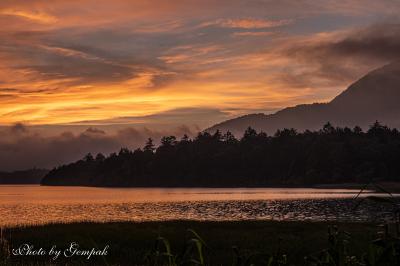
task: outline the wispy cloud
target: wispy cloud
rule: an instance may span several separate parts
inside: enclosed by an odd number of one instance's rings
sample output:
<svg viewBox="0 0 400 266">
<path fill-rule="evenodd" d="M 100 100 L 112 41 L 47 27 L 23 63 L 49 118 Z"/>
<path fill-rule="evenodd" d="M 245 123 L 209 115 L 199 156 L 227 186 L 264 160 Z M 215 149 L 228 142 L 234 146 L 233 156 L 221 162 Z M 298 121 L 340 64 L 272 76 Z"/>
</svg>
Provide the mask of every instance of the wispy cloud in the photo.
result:
<svg viewBox="0 0 400 266">
<path fill-rule="evenodd" d="M 233 36 L 244 36 L 257 37 L 261 37 L 274 35 L 276 34 L 275 32 L 261 31 L 246 31 L 244 32 L 237 32 L 233 33 Z"/>
<path fill-rule="evenodd" d="M 13 16 L 28 20 L 34 22 L 47 24 L 54 23 L 58 21 L 59 20 L 55 17 L 46 13 L 38 11 L 34 12 L 21 10 L 9 9 L 2 9 L 4 10 L 0 10 L 0 15 Z"/>
<path fill-rule="evenodd" d="M 203 26 L 216 25 L 227 28 L 252 29 L 261 29 L 278 27 L 288 25 L 290 24 L 294 21 L 290 19 L 276 20 L 261 19 L 253 18 L 240 18 L 238 19 L 219 19 L 214 22 L 211 22 L 203 24 Z"/>
<path fill-rule="evenodd" d="M 69 1 L 65 0 L 49 1 L 40 0 L 24 1 L 3 0 L 0 4 L 0 96 L 0 124 L 23 122 L 31 124 L 70 124 L 80 121 L 107 121 L 114 124 L 117 117 L 151 119 L 153 115 L 173 110 L 194 107 L 204 109 L 214 108 L 233 115 L 240 115 L 254 110 L 270 112 L 286 106 L 304 102 L 323 101 L 333 97 L 349 83 L 367 71 L 396 57 L 399 50 L 397 39 L 399 34 L 393 14 L 400 11 L 400 5 L 395 1 L 352 0 L 294 1 L 190 0 L 186 1 L 176 0 L 136 1 L 116 0 L 111 4 L 107 0 Z M 394 22 L 363 29 L 359 29 L 378 20 Z M 212 113 L 205 113 L 210 122 L 215 118 L 225 119 Z M 194 110 L 192 115 L 192 119 L 200 119 Z"/>
</svg>

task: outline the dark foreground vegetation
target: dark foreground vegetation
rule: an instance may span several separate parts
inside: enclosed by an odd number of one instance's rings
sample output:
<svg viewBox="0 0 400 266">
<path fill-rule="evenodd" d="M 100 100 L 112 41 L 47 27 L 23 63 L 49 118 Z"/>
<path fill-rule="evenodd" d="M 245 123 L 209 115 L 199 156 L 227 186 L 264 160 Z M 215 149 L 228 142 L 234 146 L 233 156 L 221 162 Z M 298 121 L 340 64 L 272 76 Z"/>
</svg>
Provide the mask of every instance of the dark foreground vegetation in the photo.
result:
<svg viewBox="0 0 400 266">
<path fill-rule="evenodd" d="M 272 186 L 301 186 L 317 184 L 347 183 L 351 182 L 362 183 L 369 182 L 372 178 L 388 181 L 400 181 L 400 132 L 396 129 L 391 129 L 376 122 L 365 133 L 358 126 L 353 129 L 333 127 L 329 122 L 320 131 L 307 131 L 299 133 L 292 129 L 279 130 L 273 137 L 249 128 L 239 140 L 228 132 L 224 134 L 218 131 L 213 134 L 201 131 L 195 139 L 190 139 L 186 136 L 179 140 L 172 136 L 163 137 L 157 149 L 150 138 L 144 148 L 132 151 L 125 148 L 106 157 L 101 154 L 93 157 L 90 153 L 83 159 L 76 162 L 58 167 L 49 172 L 42 181 L 43 185 L 123 186 L 149 186 L 174 187 L 191 186 L 214 187 L 232 187 L 245 186 L 249 187 Z"/>
<path fill-rule="evenodd" d="M 325 222 L 285 222 L 263 221 L 231 222 L 212 222 L 172 221 L 170 222 L 120 223 L 88 223 L 60 224 L 2 229 L 2 245 L 3 249 L 2 260 L 3 265 L 131 265 L 269 265 L 399 265 L 390 263 L 400 258 L 394 249 L 385 250 L 394 242 L 388 231 L 378 234 L 376 225 L 356 223 L 338 223 L 337 227 Z M 60 257 L 54 262 L 49 255 L 37 256 L 15 256 L 8 253 L 23 244 L 31 244 L 36 249 L 41 247 L 45 250 L 50 250 L 53 245 L 63 250 L 70 246 L 71 241 L 80 244 L 80 249 L 103 248 L 109 244 L 108 256 L 93 256 L 88 260 L 80 255 L 70 258 Z M 368 260 L 371 264 L 363 264 Z"/>
</svg>

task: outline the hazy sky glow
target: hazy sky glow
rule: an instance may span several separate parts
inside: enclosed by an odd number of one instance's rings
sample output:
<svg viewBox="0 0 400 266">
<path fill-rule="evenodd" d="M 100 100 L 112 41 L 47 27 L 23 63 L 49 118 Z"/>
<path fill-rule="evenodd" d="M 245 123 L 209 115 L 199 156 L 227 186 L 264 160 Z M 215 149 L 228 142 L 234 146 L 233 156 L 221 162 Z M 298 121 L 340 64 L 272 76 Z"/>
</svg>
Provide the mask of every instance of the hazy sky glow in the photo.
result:
<svg viewBox="0 0 400 266">
<path fill-rule="evenodd" d="M 400 51 L 398 15 L 400 8 L 399 1 L 354 0 L 334 1 L 292 0 L 271 1 L 265 0 L 226 0 L 210 1 L 206 0 L 104 1 L 45 0 L 13 1 L 2 0 L 0 7 L 0 125 L 22 123 L 30 125 L 77 124 L 85 125 L 167 123 L 196 125 L 201 128 L 234 116 L 255 112 L 269 112 L 291 105 L 329 100 L 362 74 L 393 59 Z M 386 43 L 385 50 L 375 45 Z"/>
</svg>

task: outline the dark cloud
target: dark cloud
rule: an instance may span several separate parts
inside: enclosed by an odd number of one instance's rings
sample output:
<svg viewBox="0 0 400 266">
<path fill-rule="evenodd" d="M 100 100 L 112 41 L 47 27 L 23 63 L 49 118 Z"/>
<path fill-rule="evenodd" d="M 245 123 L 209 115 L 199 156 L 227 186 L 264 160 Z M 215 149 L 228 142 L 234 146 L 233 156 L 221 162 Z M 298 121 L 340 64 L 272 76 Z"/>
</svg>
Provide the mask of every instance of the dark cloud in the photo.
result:
<svg viewBox="0 0 400 266">
<path fill-rule="evenodd" d="M 113 124 L 132 124 L 139 125 L 137 124 L 152 125 L 166 124 L 171 125 L 179 125 L 183 124 L 197 126 L 206 127 L 213 123 L 230 118 L 230 114 L 215 108 L 197 108 L 193 107 L 191 108 L 179 108 L 166 111 L 150 115 L 142 116 L 136 116 L 118 117 L 110 119 L 103 120 L 87 121 L 81 121 L 76 124 L 88 124 L 86 125 L 95 124 L 102 125 Z"/>
<path fill-rule="evenodd" d="M 87 128 L 83 134 L 92 135 L 105 135 L 106 133 L 106 132 L 97 128 L 91 127 L 88 128 L 88 130 Z"/>
<path fill-rule="evenodd" d="M 359 76 L 369 70 L 386 63 L 400 59 L 400 24 L 380 24 L 357 30 L 348 31 L 342 34 L 336 34 L 329 38 L 315 38 L 310 41 L 301 42 L 287 45 L 283 50 L 283 54 L 288 57 L 310 66 L 310 70 L 295 77 L 290 78 L 301 80 L 303 84 L 308 81 L 316 77 L 322 78 L 340 84 L 341 81 L 354 81 L 354 78 Z"/>
<path fill-rule="evenodd" d="M 39 57 L 40 59 L 31 58 L 31 64 L 21 65 L 20 68 L 27 69 L 31 69 L 41 73 L 42 77 L 46 79 L 59 79 L 68 78 L 77 79 L 76 83 L 80 84 L 84 83 L 113 82 L 123 81 L 135 77 L 136 71 L 130 67 L 117 64 L 117 63 L 105 61 L 101 58 L 95 57 L 89 54 L 85 54 L 74 50 L 57 47 L 38 47 L 40 48 L 35 47 L 28 53 L 33 53 L 35 57 Z M 26 58 L 30 56 L 25 53 Z"/>
<path fill-rule="evenodd" d="M 0 88 L 0 93 L 5 93 L 3 92 L 7 93 L 14 92 L 18 92 L 18 90 L 14 88 Z"/>
<path fill-rule="evenodd" d="M 297 101 L 303 98 L 306 102 L 323 101 L 328 101 L 348 86 L 372 70 L 386 64 L 400 59 L 400 23 L 392 23 L 390 24 L 377 24 L 362 28 L 321 33 L 309 36 L 284 37 L 278 41 L 269 49 L 264 51 L 266 57 L 276 60 L 276 67 L 268 69 L 267 81 L 283 91 L 291 91 L 302 90 L 306 93 L 297 97 Z"/>
<path fill-rule="evenodd" d="M 40 78 L 44 80 L 58 80 L 62 83 L 72 85 L 118 82 L 122 82 L 134 78 L 139 74 L 150 70 L 154 73 L 156 85 L 167 80 L 172 75 L 164 75 L 167 71 L 162 61 L 157 58 L 157 53 L 161 53 L 161 49 L 166 49 L 159 46 L 159 42 L 154 43 L 151 39 L 125 32 L 121 29 L 107 30 L 102 29 L 98 30 L 94 29 L 88 32 L 81 32 L 75 29 L 65 30 L 61 30 L 4 32 L 0 33 L 0 57 L 4 57 L 14 69 L 34 71 L 40 74 Z"/>
<path fill-rule="evenodd" d="M 318 38 L 313 42 L 306 44 L 302 47 L 296 46 L 287 49 L 287 54 L 292 56 L 303 57 L 313 60 L 322 60 L 327 59 L 332 60 L 335 58 L 341 59 L 344 57 L 356 57 L 388 60 L 392 60 L 400 57 L 400 24 L 381 24 L 379 25 L 374 25 L 363 29 L 355 30 L 345 33 L 344 36 L 336 36 L 330 40 L 323 40 L 319 41 Z"/>
<path fill-rule="evenodd" d="M 188 134 L 190 137 L 196 133 L 187 126 L 183 126 L 167 131 L 158 131 L 145 128 L 140 129 L 130 128 L 123 128 L 113 133 L 109 133 L 97 128 L 91 127 L 80 133 L 63 132 L 54 136 L 47 136 L 29 127 L 19 124 L 13 126 L 0 129 L 0 170 L 5 171 L 9 171 L 34 167 L 47 168 L 51 168 L 61 164 L 71 162 L 81 158 L 89 152 L 95 154 L 100 152 L 107 155 L 112 152 L 116 152 L 122 147 L 133 149 L 143 146 L 146 140 L 150 137 L 157 141 L 164 135 L 174 135 L 178 137 Z"/>
<path fill-rule="evenodd" d="M 208 20 L 194 20 L 183 23 L 181 31 L 174 30 L 163 32 L 145 32 L 135 31 L 134 25 L 79 29 L 73 28 L 50 30 L 46 31 L 28 30 L 0 33 L 0 52 L 6 55 L 14 64 L 14 68 L 33 70 L 40 74 L 42 79 L 59 80 L 70 85 L 115 82 L 120 82 L 135 78 L 138 74 L 150 71 L 153 75 L 151 89 L 162 87 L 177 79 L 182 79 L 190 77 L 202 67 L 196 65 L 190 60 L 181 66 L 167 64 L 162 58 L 172 49 L 182 46 L 190 46 L 199 48 L 220 44 L 225 48 L 209 54 L 201 54 L 202 58 L 229 57 L 252 52 L 257 44 L 248 39 L 234 38 L 233 34 L 237 33 L 237 29 L 219 27 L 213 24 L 206 27 L 196 27 Z M 195 51 L 188 50 L 192 57 Z M 260 45 L 266 41 L 260 40 Z M 74 79 L 69 81 L 61 79 Z"/>
<path fill-rule="evenodd" d="M 375 25 L 365 29 L 353 32 L 348 36 L 341 40 L 321 47 L 326 53 L 329 53 L 333 56 L 369 57 L 374 59 L 393 60 L 400 58 L 400 24 L 383 24 L 381 25 Z"/>
<path fill-rule="evenodd" d="M 27 127 L 21 123 L 18 123 L 10 127 L 10 132 L 14 134 L 20 134 L 27 133 L 28 131 Z"/>
</svg>

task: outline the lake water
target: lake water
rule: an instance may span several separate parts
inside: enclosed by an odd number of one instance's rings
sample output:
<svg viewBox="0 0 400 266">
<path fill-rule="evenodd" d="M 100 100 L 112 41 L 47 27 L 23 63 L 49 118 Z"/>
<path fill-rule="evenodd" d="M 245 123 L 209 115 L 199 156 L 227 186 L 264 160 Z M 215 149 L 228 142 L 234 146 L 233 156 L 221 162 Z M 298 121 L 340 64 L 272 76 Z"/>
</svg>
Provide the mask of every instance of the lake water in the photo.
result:
<svg viewBox="0 0 400 266">
<path fill-rule="evenodd" d="M 231 188 L 227 189 L 219 188 L 103 188 L 77 187 L 45 187 L 34 185 L 0 185 L 0 225 L 13 225 L 40 224 L 54 222 L 94 221 L 153 221 L 182 219 L 199 220 L 299 220 L 328 221 L 336 220 L 345 221 L 373 221 L 391 218 L 391 208 L 366 202 L 362 204 L 355 210 L 357 190 L 342 189 L 264 188 Z M 361 196 L 376 194 L 369 192 Z"/>
</svg>

